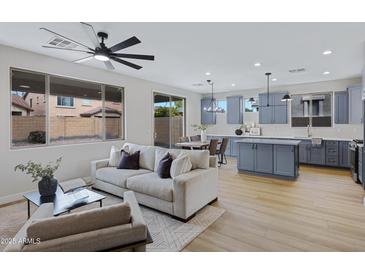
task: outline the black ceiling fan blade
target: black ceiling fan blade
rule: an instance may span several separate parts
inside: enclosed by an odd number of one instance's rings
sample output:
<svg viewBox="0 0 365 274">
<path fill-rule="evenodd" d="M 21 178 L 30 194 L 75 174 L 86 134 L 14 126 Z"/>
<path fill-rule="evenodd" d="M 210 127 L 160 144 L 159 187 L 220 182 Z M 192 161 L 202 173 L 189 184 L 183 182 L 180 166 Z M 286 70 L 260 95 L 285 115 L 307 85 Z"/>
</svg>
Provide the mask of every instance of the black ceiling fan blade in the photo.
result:
<svg viewBox="0 0 365 274">
<path fill-rule="evenodd" d="M 104 63 L 107 69 L 110 70 L 114 70 L 115 69 L 111 62 L 109 61 L 105 61 Z"/>
<path fill-rule="evenodd" d="M 47 48 L 53 49 L 64 50 L 68 51 L 81 52 L 85 53 L 94 54 L 94 50 L 88 51 L 74 49 L 66 48 L 61 48 L 57 47 L 47 46 L 42 45 L 42 47 Z"/>
<path fill-rule="evenodd" d="M 88 49 L 89 50 L 93 50 L 92 48 L 88 47 L 88 46 L 74 40 L 60 34 L 50 30 L 46 28 L 42 28 L 44 27 L 40 28 L 40 30 L 43 30 L 51 33 L 58 36 L 70 41 L 75 43 L 83 47 Z"/>
<path fill-rule="evenodd" d="M 133 68 L 138 70 L 142 68 L 141 66 L 137 65 L 121 59 L 114 57 L 111 56 L 111 59 L 115 61 L 125 65 Z"/>
<path fill-rule="evenodd" d="M 110 54 L 113 56 L 125 58 L 138 59 L 145 60 L 149 60 L 154 61 L 155 57 L 153 55 L 149 55 L 133 54 L 116 53 L 112 53 L 114 54 Z"/>
<path fill-rule="evenodd" d="M 93 43 L 95 47 L 100 47 L 100 42 L 98 37 L 92 25 L 84 22 L 79 22 L 81 23 L 84 30 L 86 32 L 90 39 Z"/>
<path fill-rule="evenodd" d="M 130 47 L 137 44 L 141 43 L 141 41 L 136 37 L 134 36 L 130 38 L 111 47 L 110 50 L 112 52 L 116 52 L 122 49 Z"/>
</svg>

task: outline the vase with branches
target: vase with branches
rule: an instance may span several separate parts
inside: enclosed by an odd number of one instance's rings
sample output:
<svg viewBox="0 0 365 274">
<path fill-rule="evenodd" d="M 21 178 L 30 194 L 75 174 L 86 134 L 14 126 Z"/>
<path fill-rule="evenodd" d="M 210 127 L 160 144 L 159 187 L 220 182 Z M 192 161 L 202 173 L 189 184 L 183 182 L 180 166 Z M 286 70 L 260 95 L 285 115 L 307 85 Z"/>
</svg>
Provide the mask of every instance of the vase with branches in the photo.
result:
<svg viewBox="0 0 365 274">
<path fill-rule="evenodd" d="M 58 169 L 62 161 L 62 157 L 60 157 L 54 163 L 50 162 L 45 165 L 31 161 L 29 161 L 25 164 L 18 164 L 14 169 L 15 171 L 19 170 L 32 177 L 32 182 L 38 182 L 38 189 L 41 196 L 53 196 L 56 192 L 58 183 L 56 177 L 55 179 L 54 174 Z"/>
<path fill-rule="evenodd" d="M 204 124 L 193 124 L 192 126 L 194 129 L 194 131 L 200 130 L 201 134 L 201 141 L 203 142 L 207 141 L 207 138 L 206 131 L 208 127 L 208 125 Z"/>
</svg>

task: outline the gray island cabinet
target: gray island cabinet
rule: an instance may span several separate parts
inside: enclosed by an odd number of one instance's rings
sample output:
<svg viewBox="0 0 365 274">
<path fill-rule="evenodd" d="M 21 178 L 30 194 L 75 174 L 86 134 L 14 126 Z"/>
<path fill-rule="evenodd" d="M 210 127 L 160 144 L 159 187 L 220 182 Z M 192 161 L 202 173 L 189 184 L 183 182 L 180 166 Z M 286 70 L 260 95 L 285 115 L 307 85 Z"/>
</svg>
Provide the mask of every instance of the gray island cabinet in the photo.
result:
<svg viewBox="0 0 365 274">
<path fill-rule="evenodd" d="M 298 177 L 299 157 L 299 145 L 301 141 L 297 140 L 266 139 L 245 138 L 235 141 L 239 148 L 237 166 L 239 172 L 246 172 L 258 175 L 263 175 L 289 179 L 294 179 Z"/>
</svg>

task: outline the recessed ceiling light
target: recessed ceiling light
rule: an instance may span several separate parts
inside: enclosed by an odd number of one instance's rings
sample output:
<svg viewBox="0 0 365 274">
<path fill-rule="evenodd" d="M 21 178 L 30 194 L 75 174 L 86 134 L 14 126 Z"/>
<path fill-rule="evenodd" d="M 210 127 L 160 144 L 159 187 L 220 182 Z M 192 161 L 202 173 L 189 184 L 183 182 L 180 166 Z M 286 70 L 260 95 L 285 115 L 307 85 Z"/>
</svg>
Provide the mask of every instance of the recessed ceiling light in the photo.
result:
<svg viewBox="0 0 365 274">
<path fill-rule="evenodd" d="M 234 87 L 237 85 L 234 83 L 232 83 L 231 86 Z"/>
<path fill-rule="evenodd" d="M 323 75 L 329 75 L 331 73 L 329 71 L 325 71 L 324 73 L 323 71 Z"/>
<path fill-rule="evenodd" d="M 206 72 L 206 73 L 204 74 L 208 76 L 212 74 L 210 72 Z"/>
<path fill-rule="evenodd" d="M 272 81 L 277 81 L 277 78 L 272 78 Z"/>
<path fill-rule="evenodd" d="M 21 85 L 18 87 L 23 88 L 29 89 L 31 87 L 28 85 Z"/>
<path fill-rule="evenodd" d="M 261 65 L 261 63 L 257 62 L 253 65 L 256 67 L 260 67 Z"/>
<path fill-rule="evenodd" d="M 324 55 L 328 55 L 332 54 L 332 51 L 330 50 L 325 50 L 325 52 L 324 50 L 322 54 Z"/>
</svg>

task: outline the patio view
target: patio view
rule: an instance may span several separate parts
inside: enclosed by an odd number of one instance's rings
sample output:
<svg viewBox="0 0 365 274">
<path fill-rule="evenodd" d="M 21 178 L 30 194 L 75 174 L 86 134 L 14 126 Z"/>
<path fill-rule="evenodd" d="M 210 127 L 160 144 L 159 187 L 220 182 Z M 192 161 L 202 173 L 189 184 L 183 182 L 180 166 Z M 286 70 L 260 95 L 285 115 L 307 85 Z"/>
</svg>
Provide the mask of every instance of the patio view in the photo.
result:
<svg viewBox="0 0 365 274">
<path fill-rule="evenodd" d="M 16 70 L 12 70 L 12 100 L 11 104 L 12 124 L 12 145 L 16 147 L 47 144 L 65 144 L 95 141 L 101 141 L 105 139 L 118 139 L 123 137 L 123 118 L 123 88 L 115 87 L 60 77 L 21 71 Z M 46 79 L 49 78 L 49 92 L 46 92 Z M 105 95 L 103 104 L 103 90 Z"/>
</svg>

